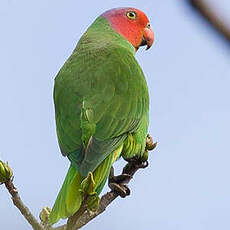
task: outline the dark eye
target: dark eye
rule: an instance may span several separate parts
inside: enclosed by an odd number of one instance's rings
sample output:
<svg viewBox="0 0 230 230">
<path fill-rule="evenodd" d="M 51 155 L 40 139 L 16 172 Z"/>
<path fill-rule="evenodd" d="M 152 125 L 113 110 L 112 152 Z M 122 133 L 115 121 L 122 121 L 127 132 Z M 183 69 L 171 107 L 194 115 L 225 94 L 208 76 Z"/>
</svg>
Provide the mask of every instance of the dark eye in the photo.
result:
<svg viewBox="0 0 230 230">
<path fill-rule="evenodd" d="M 130 19 L 132 20 L 136 19 L 137 15 L 136 12 L 132 11 L 128 11 L 130 12 L 127 12 L 126 16 Z"/>
<path fill-rule="evenodd" d="M 147 28 L 151 28 L 151 26 L 149 22 L 147 25 Z"/>
</svg>

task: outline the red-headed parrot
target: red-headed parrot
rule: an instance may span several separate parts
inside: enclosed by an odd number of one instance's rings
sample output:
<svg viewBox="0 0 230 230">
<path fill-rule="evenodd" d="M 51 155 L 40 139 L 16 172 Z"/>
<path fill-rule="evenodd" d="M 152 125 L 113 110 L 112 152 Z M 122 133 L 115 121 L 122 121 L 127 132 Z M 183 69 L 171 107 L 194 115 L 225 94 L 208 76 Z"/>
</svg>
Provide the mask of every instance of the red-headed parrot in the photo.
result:
<svg viewBox="0 0 230 230">
<path fill-rule="evenodd" d="M 89 197 L 89 203 L 94 200 L 98 201 L 98 196 L 102 190 L 109 175 L 112 165 L 118 158 L 122 157 L 127 160 L 136 157 L 141 157 L 145 151 L 147 132 L 149 120 L 149 96 L 146 81 L 142 70 L 134 56 L 139 47 L 147 45 L 147 49 L 153 45 L 154 36 L 148 18 L 142 11 L 134 8 L 116 8 L 105 12 L 94 21 L 81 38 L 73 52 L 59 72 L 55 79 L 54 96 L 57 135 L 60 148 L 63 155 L 68 157 L 71 164 L 63 184 L 50 215 L 50 223 L 54 224 L 61 218 L 71 217 L 80 207 L 84 198 Z"/>
</svg>

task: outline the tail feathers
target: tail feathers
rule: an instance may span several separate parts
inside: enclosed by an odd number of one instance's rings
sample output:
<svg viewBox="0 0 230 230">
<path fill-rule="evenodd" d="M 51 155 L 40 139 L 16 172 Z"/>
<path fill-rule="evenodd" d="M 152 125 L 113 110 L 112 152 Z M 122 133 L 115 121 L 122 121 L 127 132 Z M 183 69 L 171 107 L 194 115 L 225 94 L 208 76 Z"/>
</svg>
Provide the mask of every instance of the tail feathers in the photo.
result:
<svg viewBox="0 0 230 230">
<path fill-rule="evenodd" d="M 58 195 L 52 210 L 49 217 L 49 223 L 52 225 L 56 223 L 60 219 L 64 219 L 69 217 L 73 215 L 80 208 L 82 201 L 82 194 L 80 191 L 82 182 L 84 178 L 81 175 L 73 165 L 71 165 L 68 171 L 65 179 L 61 189 Z M 109 175 L 110 170 L 113 163 L 115 161 L 119 158 L 122 151 L 123 145 L 121 145 L 106 158 L 97 168 L 93 173 L 95 184 L 95 190 L 98 195 L 100 194 Z"/>
<path fill-rule="evenodd" d="M 50 214 L 49 219 L 50 224 L 54 224 L 55 223 L 60 219 L 64 219 L 72 215 L 80 208 L 82 200 L 82 195 L 81 195 L 79 190 L 81 186 L 82 178 L 80 174 L 77 170 L 76 168 L 71 165 L 68 171 L 65 179 L 61 189 L 58 195 L 52 210 Z"/>
</svg>

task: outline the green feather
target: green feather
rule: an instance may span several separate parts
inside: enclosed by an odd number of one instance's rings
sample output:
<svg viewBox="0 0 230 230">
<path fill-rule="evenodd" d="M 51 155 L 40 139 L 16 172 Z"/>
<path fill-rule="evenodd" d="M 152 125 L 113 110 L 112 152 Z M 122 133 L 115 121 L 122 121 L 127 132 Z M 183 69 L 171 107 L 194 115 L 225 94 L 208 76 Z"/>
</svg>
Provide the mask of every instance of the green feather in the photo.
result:
<svg viewBox="0 0 230 230">
<path fill-rule="evenodd" d="M 147 85 L 142 71 L 134 56 L 135 50 L 133 46 L 123 37 L 114 31 L 108 22 L 104 17 L 100 16 L 96 20 L 88 29 L 82 37 L 77 46 L 58 74 L 55 80 L 54 97 L 58 141 L 63 155 L 68 157 L 72 164 L 68 172 L 62 188 L 58 196 L 51 214 L 51 223 L 55 223 L 58 219 L 68 217 L 78 210 L 81 204 L 81 196 L 79 192 L 81 182 L 87 176 L 89 172 L 93 172 L 94 180 L 96 184 L 95 191 L 99 194 L 102 190 L 108 176 L 112 163 L 122 155 L 125 159 L 130 158 L 136 155 L 142 155 L 144 151 L 148 125 L 148 116 L 149 99 Z"/>
</svg>

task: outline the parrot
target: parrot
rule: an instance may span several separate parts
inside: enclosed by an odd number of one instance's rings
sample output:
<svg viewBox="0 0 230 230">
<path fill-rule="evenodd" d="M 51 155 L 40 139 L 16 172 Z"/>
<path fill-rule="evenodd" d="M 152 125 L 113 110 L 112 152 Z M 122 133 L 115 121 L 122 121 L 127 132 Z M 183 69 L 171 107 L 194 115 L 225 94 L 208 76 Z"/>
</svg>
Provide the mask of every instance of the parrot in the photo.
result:
<svg viewBox="0 0 230 230">
<path fill-rule="evenodd" d="M 80 208 L 84 201 L 92 211 L 97 208 L 100 200 L 99 196 L 113 168 L 113 163 L 120 158 L 129 161 L 130 159 L 142 157 L 145 151 L 147 134 L 149 122 L 149 95 L 147 83 L 143 72 L 135 57 L 136 52 L 141 46 L 151 47 L 154 41 L 154 34 L 148 18 L 144 12 L 133 7 L 113 8 L 100 15 L 88 28 L 81 38 L 70 56 L 59 71 L 55 79 L 53 98 L 54 102 L 57 137 L 61 153 L 69 159 L 70 165 L 62 186 L 49 216 L 49 221 L 51 225 L 63 219 L 73 216 Z M 119 181 L 113 180 L 112 187 L 122 196 L 129 195 L 130 191 L 125 185 L 119 185 Z"/>
</svg>

